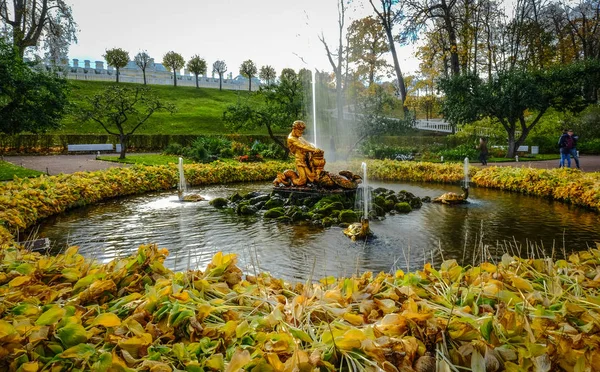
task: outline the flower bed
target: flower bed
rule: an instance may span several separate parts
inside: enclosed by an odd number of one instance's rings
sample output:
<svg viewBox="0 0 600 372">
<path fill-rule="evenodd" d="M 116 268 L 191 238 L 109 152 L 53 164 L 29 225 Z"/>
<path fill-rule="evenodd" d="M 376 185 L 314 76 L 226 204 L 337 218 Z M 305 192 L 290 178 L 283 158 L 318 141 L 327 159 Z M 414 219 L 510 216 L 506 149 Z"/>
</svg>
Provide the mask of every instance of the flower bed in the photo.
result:
<svg viewBox="0 0 600 372">
<path fill-rule="evenodd" d="M 595 249 L 574 254 L 566 261 L 547 258 L 521 260 L 505 255 L 498 264 L 484 263 L 476 267 L 461 267 L 453 260 L 445 261 L 437 271 L 429 265 L 414 273 L 368 274 L 351 278 L 324 278 L 316 283 L 291 285 L 266 274 L 243 277 L 234 255 L 216 254 L 205 271 L 171 272 L 162 265 L 168 250 L 151 246 L 140 246 L 137 255 L 100 264 L 84 258 L 73 247 L 54 258 L 13 248 L 0 251 L 0 369 L 13 371 L 64 370 L 124 371 L 130 369 L 156 371 L 252 371 L 335 370 L 434 371 L 436 362 L 441 371 L 457 370 L 458 365 L 476 371 L 548 371 L 552 370 L 583 371 L 600 365 L 600 324 L 599 320 L 600 250 Z"/>
</svg>

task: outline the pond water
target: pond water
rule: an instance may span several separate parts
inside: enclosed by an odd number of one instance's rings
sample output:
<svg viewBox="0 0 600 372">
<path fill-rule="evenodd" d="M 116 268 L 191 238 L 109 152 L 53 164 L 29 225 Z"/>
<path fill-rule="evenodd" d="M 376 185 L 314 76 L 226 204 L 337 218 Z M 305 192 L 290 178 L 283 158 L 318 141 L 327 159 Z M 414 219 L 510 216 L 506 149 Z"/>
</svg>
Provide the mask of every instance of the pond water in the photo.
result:
<svg viewBox="0 0 600 372">
<path fill-rule="evenodd" d="M 292 225 L 266 220 L 259 216 L 243 217 L 213 208 L 208 202 L 180 203 L 175 191 L 156 193 L 107 201 L 91 206 L 76 209 L 43 221 L 37 228 L 37 235 L 50 238 L 55 251 L 70 245 L 78 245 L 82 254 L 102 262 L 134 253 L 140 244 L 155 243 L 170 250 L 166 265 L 173 270 L 204 269 L 216 251 L 238 254 L 238 266 L 247 272 L 264 271 L 291 281 L 301 281 L 329 276 L 348 276 L 366 271 L 385 271 L 422 268 L 424 261 L 438 263 L 445 259 L 455 258 L 460 263 L 479 263 L 482 257 L 496 259 L 506 252 L 523 256 L 553 255 L 559 257 L 572 251 L 585 249 L 600 241 L 600 215 L 592 211 L 545 199 L 487 189 L 470 188 L 470 204 L 450 206 L 428 203 L 408 214 L 387 216 L 383 221 L 371 221 L 371 228 L 376 237 L 366 242 L 353 242 L 344 235 L 340 227 L 323 228 Z M 409 191 L 418 196 L 436 197 L 447 191 L 461 192 L 457 185 L 389 183 L 373 182 L 372 186 Z M 271 191 L 271 183 L 208 186 L 191 190 L 208 198 L 227 197 L 235 192 Z"/>
</svg>

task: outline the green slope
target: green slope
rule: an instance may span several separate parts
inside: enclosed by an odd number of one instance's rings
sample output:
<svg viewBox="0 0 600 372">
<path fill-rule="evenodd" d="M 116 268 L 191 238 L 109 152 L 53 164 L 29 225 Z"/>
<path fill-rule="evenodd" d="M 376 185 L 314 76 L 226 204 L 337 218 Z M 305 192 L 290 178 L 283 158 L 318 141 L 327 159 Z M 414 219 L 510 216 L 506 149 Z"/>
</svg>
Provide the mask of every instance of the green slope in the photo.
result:
<svg viewBox="0 0 600 372">
<path fill-rule="evenodd" d="M 224 111 L 228 105 L 233 104 L 239 99 L 246 99 L 249 92 L 188 87 L 177 87 L 162 85 L 150 85 L 160 99 L 176 104 L 177 112 L 173 115 L 163 112 L 155 113 L 135 134 L 219 134 L 234 133 L 225 127 L 222 117 Z M 85 102 L 87 98 L 99 93 L 114 82 L 70 81 L 71 90 L 70 95 L 70 101 L 74 104 L 75 108 Z M 79 122 L 74 114 L 69 114 L 63 120 L 63 128 L 52 133 L 63 134 L 106 134 L 99 124 L 91 122 Z M 242 131 L 241 134 L 268 134 L 265 128 L 257 128 L 256 130 Z M 125 85 L 137 85 L 135 84 L 119 83 Z"/>
</svg>

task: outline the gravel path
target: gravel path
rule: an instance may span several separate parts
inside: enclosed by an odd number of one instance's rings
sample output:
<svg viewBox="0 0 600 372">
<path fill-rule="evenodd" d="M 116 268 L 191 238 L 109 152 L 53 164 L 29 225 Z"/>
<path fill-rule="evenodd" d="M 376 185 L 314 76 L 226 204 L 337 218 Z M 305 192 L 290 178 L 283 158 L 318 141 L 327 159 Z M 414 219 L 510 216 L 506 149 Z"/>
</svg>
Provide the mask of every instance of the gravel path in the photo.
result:
<svg viewBox="0 0 600 372">
<path fill-rule="evenodd" d="M 127 167 L 131 165 L 125 164 L 95 160 L 95 154 L 88 154 L 86 155 L 61 155 L 39 156 L 5 156 L 4 160 L 13 164 L 27 168 L 49 173 L 51 175 L 55 175 L 61 173 L 72 173 L 80 171 L 93 171 L 116 167 Z M 539 168 L 546 169 L 557 168 L 559 160 L 542 161 L 491 163 L 487 166 L 503 166 L 526 167 Z M 591 156 L 580 156 L 580 162 L 582 170 L 586 172 L 596 172 L 600 171 L 600 156 Z M 481 167 L 480 163 L 474 163 L 471 165 Z M 572 167 L 575 167 L 573 160 Z"/>
</svg>

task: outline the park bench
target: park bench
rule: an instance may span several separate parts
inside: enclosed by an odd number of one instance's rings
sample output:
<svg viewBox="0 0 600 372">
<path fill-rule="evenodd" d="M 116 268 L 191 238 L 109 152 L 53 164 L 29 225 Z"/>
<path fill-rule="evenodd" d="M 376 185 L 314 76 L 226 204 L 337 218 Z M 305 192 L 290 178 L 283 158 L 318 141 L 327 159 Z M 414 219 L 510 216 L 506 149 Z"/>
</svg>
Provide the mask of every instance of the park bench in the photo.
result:
<svg viewBox="0 0 600 372">
<path fill-rule="evenodd" d="M 87 152 L 106 151 L 110 151 L 110 152 L 114 151 L 114 148 L 112 144 L 69 144 L 68 147 L 68 152 Z"/>
</svg>

